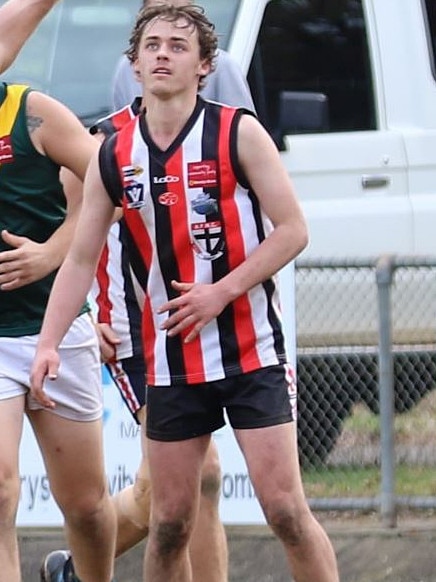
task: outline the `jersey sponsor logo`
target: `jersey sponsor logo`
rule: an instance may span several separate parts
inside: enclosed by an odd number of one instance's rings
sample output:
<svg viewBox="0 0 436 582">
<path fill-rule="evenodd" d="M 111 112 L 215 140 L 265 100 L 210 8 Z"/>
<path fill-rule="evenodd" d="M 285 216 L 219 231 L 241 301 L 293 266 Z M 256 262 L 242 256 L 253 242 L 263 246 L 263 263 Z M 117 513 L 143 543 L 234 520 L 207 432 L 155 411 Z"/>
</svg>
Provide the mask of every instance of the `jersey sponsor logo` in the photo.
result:
<svg viewBox="0 0 436 582">
<path fill-rule="evenodd" d="M 136 182 L 131 184 L 124 188 L 124 194 L 127 199 L 127 209 L 134 209 L 143 207 L 145 205 L 144 192 L 144 185 Z"/>
<path fill-rule="evenodd" d="M 158 177 L 153 177 L 153 183 L 156 184 L 175 183 L 180 181 L 180 177 L 172 175 L 166 175 L 168 176 Z"/>
<path fill-rule="evenodd" d="M 217 187 L 217 164 L 215 160 L 203 160 L 198 162 L 192 162 L 188 163 L 188 188 L 203 187 Z"/>
<path fill-rule="evenodd" d="M 191 201 L 191 206 L 194 211 L 198 214 L 203 215 L 209 215 L 218 212 L 218 206 L 217 201 L 213 198 L 211 198 L 210 194 L 206 192 L 201 192 L 195 199 Z"/>
<path fill-rule="evenodd" d="M 14 159 L 11 140 L 11 135 L 0 137 L 0 164 L 13 163 Z"/>
<path fill-rule="evenodd" d="M 129 165 L 131 166 L 124 166 L 122 167 L 122 171 L 124 178 L 129 179 L 129 178 L 133 178 L 142 174 L 144 170 L 141 167 L 137 166 L 133 166 Z"/>
<path fill-rule="evenodd" d="M 161 205 L 168 206 L 172 206 L 174 205 L 178 202 L 179 198 L 177 194 L 173 192 L 166 192 L 158 196 L 158 201 Z"/>
<path fill-rule="evenodd" d="M 199 258 L 205 260 L 215 260 L 223 255 L 224 244 L 222 228 L 220 221 L 209 221 L 205 222 L 191 223 L 191 229 L 193 240 L 193 249 Z"/>
</svg>

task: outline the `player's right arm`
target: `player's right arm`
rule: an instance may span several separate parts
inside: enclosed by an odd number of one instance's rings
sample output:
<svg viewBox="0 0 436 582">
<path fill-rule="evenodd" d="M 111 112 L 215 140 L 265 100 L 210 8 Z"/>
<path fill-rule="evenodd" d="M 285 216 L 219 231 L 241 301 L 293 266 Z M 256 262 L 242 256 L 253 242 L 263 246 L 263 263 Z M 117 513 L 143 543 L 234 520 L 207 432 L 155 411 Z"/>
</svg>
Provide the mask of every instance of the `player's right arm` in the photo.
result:
<svg viewBox="0 0 436 582">
<path fill-rule="evenodd" d="M 59 0 L 8 0 L 0 9 L 0 73 L 4 72 L 13 62 L 24 44 L 33 32 L 39 23 L 43 18 L 57 2 Z"/>
<path fill-rule="evenodd" d="M 114 205 L 107 193 L 101 177 L 97 152 L 92 159 L 85 179 L 83 204 L 72 244 L 56 277 L 49 299 L 31 373 L 31 392 L 38 402 L 44 406 L 51 408 L 55 405 L 44 392 L 43 385 L 45 377 L 56 377 L 59 365 L 57 349 L 62 339 L 80 310 L 91 287 L 99 257 L 107 236 L 114 212 Z"/>
</svg>

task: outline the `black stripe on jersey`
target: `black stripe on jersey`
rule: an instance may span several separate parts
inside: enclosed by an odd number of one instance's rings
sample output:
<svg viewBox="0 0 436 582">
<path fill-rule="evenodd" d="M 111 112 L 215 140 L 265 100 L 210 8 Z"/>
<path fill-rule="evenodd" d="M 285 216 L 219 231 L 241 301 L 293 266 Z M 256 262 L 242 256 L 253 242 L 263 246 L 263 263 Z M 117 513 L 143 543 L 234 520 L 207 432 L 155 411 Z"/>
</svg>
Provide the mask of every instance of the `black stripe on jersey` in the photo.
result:
<svg viewBox="0 0 436 582">
<path fill-rule="evenodd" d="M 155 215 L 155 222 L 156 250 L 160 267 L 166 287 L 166 294 L 169 299 L 177 297 L 178 293 L 174 290 L 170 284 L 171 279 L 180 280 L 180 275 L 174 249 L 172 226 L 168 207 L 159 203 L 158 199 L 160 195 L 165 193 L 167 189 L 167 184 L 154 184 L 154 178 L 161 178 L 165 177 L 167 173 L 165 163 L 163 160 L 167 160 L 168 152 L 159 152 L 155 151 L 150 157 L 150 191 L 152 195 L 153 206 Z M 166 351 L 169 368 L 170 376 L 174 379 L 185 377 L 186 373 L 183 357 L 183 349 L 182 336 L 179 334 L 173 338 L 167 335 L 166 344 Z"/>
<path fill-rule="evenodd" d="M 244 109 L 238 109 L 235 114 L 232 123 L 230 131 L 230 157 L 232 165 L 232 168 L 235 174 L 237 180 L 240 185 L 245 188 L 250 188 L 249 182 L 242 169 L 240 165 L 237 153 L 237 135 L 238 127 L 240 119 L 243 114 L 248 114 L 255 117 L 254 113 L 248 110 Z"/>
<path fill-rule="evenodd" d="M 99 151 L 99 166 L 102 180 L 108 194 L 114 205 L 118 207 L 122 207 L 123 185 L 118 170 L 117 160 L 115 154 L 115 149 L 117 134 L 115 133 L 103 142 Z"/>
<path fill-rule="evenodd" d="M 122 245 L 121 250 L 121 266 L 123 275 L 125 299 L 125 304 L 128 314 L 133 351 L 133 355 L 143 355 L 142 337 L 141 330 L 141 322 L 142 316 L 135 292 L 130 267 L 130 261 L 128 235 L 128 230 L 123 218 L 119 223 L 120 228 L 119 233 L 119 239 Z"/>
<path fill-rule="evenodd" d="M 125 225 L 122 218 L 120 224 L 123 231 L 122 235 L 123 251 L 123 267 L 124 265 L 124 258 L 126 257 L 132 269 L 134 276 L 143 290 L 145 295 L 147 288 L 149 272 L 146 265 L 143 260 L 140 252 L 132 234 L 128 227 L 124 228 Z"/>
<path fill-rule="evenodd" d="M 276 286 L 271 278 L 263 282 L 262 285 L 268 299 L 267 319 L 273 331 L 274 342 L 275 350 L 277 357 L 282 356 L 285 352 L 284 337 L 281 329 L 281 325 L 276 313 L 273 308 L 272 299 Z M 252 190 L 248 190 L 248 195 L 252 205 L 252 210 L 256 226 L 257 236 L 260 244 L 265 238 L 265 233 L 263 225 L 260 205 L 258 199 Z"/>
<path fill-rule="evenodd" d="M 206 103 L 202 148 L 202 156 L 204 160 L 217 159 L 218 177 L 217 187 L 204 189 L 218 202 L 218 206 L 220 209 L 220 184 L 219 171 L 220 167 L 219 152 L 220 123 L 221 107 L 214 103 Z M 217 318 L 217 324 L 222 355 L 223 365 L 225 369 L 232 369 L 235 373 L 241 373 L 239 347 L 237 341 L 233 303 L 230 303 Z M 213 281 L 219 280 L 231 270 L 228 261 L 228 254 L 225 248 L 223 255 L 212 262 Z M 226 234 L 226 226 L 223 221 L 221 212 L 219 211 L 225 241 L 228 240 Z"/>
</svg>

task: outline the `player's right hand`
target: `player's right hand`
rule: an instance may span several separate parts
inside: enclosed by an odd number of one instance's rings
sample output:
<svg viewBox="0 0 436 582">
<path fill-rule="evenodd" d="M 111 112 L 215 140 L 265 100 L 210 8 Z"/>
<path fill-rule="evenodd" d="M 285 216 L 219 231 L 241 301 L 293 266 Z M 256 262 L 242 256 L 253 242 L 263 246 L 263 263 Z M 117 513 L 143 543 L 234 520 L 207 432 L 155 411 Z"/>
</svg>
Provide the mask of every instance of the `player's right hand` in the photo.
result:
<svg viewBox="0 0 436 582">
<path fill-rule="evenodd" d="M 39 404 L 45 408 L 51 409 L 55 408 L 55 403 L 49 398 L 44 389 L 44 383 L 46 379 L 53 381 L 57 379 L 60 362 L 57 350 L 37 349 L 36 355 L 31 369 L 30 380 L 30 391 L 31 395 Z"/>
<path fill-rule="evenodd" d="M 116 359 L 116 346 L 120 344 L 121 340 L 114 331 L 109 324 L 105 323 L 96 323 L 96 329 L 99 342 L 100 352 L 101 359 L 103 363 L 107 363 Z"/>
</svg>

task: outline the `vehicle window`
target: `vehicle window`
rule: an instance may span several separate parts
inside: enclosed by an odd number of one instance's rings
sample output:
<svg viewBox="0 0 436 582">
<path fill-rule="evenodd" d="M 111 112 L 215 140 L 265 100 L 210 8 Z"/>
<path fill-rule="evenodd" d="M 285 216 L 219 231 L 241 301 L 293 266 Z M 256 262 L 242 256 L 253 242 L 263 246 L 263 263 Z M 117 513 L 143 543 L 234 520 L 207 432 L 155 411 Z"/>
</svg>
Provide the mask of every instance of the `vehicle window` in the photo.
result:
<svg viewBox="0 0 436 582">
<path fill-rule="evenodd" d="M 322 124 L 312 127 L 303 123 L 286 133 L 330 131 L 328 132 L 367 130 L 375 128 L 375 113 L 371 72 L 364 17 L 361 0 L 271 0 L 266 8 L 248 77 L 258 112 L 262 120 L 274 136 L 280 121 L 280 101 L 286 92 L 294 97 L 301 103 L 299 97 L 315 95 L 325 102 L 326 114 Z"/>
<path fill-rule="evenodd" d="M 429 46 L 431 55 L 431 59 L 433 74 L 436 78 L 436 3 L 432 0 L 423 0 L 423 10 L 427 17 L 427 21 L 429 38 Z"/>
<path fill-rule="evenodd" d="M 240 4 L 240 0 L 199 0 L 194 3 L 203 7 L 209 20 L 214 23 L 220 47 L 224 49 L 228 47 L 229 40 L 235 18 Z"/>
<path fill-rule="evenodd" d="M 62 101 L 80 116 L 85 123 L 92 121 L 111 110 L 110 84 L 116 63 L 127 46 L 128 37 L 137 11 L 141 3 L 140 0 L 85 0 L 63 0 L 46 17 L 23 49 L 16 62 L 1 78 L 11 82 L 23 82 L 49 94 Z"/>
<path fill-rule="evenodd" d="M 112 108 L 110 89 L 112 78 L 117 61 L 128 46 L 128 39 L 138 10 L 142 4 L 141 0 L 64 0 L 55 7 L 43 21 L 27 43 L 12 67 L 1 76 L 4 81 L 28 84 L 60 100 L 68 106 L 87 124 L 110 112 Z M 234 18 L 240 3 L 236 0 L 206 0 L 200 2 L 211 21 L 215 23 L 220 45 L 223 49 L 227 46 Z M 6 0 L 0 0 L 1 6 Z"/>
</svg>

